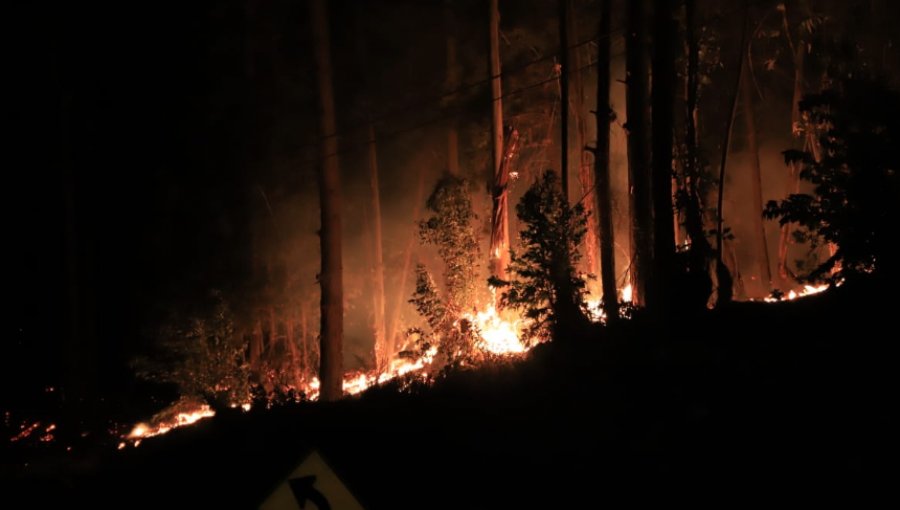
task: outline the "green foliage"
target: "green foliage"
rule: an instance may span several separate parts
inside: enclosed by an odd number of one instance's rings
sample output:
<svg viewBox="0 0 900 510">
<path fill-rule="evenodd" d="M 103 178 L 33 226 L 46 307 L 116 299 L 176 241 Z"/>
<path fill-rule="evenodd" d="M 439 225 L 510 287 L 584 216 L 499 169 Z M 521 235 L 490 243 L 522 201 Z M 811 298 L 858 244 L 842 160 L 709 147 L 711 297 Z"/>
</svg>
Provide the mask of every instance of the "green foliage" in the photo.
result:
<svg viewBox="0 0 900 510">
<path fill-rule="evenodd" d="M 479 259 L 480 253 L 473 226 L 475 216 L 465 181 L 452 176 L 447 176 L 439 181 L 426 204 L 429 211 L 433 213 L 431 217 L 419 223 L 419 237 L 424 243 L 436 246 L 439 254 L 445 265 L 444 277 L 447 294 L 447 305 L 453 313 L 472 307 L 474 300 L 477 265 L 472 262 Z"/>
<path fill-rule="evenodd" d="M 201 315 L 185 318 L 173 317 L 160 329 L 161 340 L 157 351 L 152 356 L 139 358 L 133 363 L 137 376 L 148 381 L 175 385 L 183 397 L 204 399 L 213 404 L 243 402 L 249 394 L 249 367 L 245 359 L 246 344 L 243 339 L 236 335 L 231 310 L 220 292 L 214 291 L 208 311 Z"/>
<path fill-rule="evenodd" d="M 530 322 L 528 337 L 545 339 L 554 334 L 564 334 L 587 323 L 584 311 L 585 280 L 575 270 L 580 258 L 579 248 L 586 231 L 586 215 L 581 204 L 571 207 L 562 195 L 558 175 L 549 169 L 526 192 L 517 206 L 517 215 L 524 228 L 520 233 L 521 253 L 511 252 L 509 271 L 514 278 L 508 281 L 493 277 L 488 282 L 493 286 L 507 289 L 501 295 L 501 304 L 521 310 Z"/>
<path fill-rule="evenodd" d="M 848 80 L 837 87 L 805 98 L 800 106 L 810 124 L 819 134 L 820 156 L 818 160 L 809 152 L 790 150 L 784 152 L 786 163 L 798 162 L 801 166 L 800 178 L 814 185 L 813 194 L 793 194 L 779 203 L 770 201 L 763 214 L 770 219 L 777 218 L 782 225 L 790 223 L 797 226 L 796 239 L 808 240 L 813 250 L 825 243 L 835 243 L 837 251 L 803 278 L 810 281 L 832 281 L 878 270 L 896 271 L 899 257 L 894 237 L 900 216 L 900 181 L 897 174 L 900 163 L 900 94 L 875 81 Z"/>
<path fill-rule="evenodd" d="M 433 347 L 437 347 L 436 366 L 453 365 L 463 360 L 471 360 L 474 355 L 474 347 L 478 333 L 471 323 L 450 310 L 440 295 L 436 285 L 424 265 L 418 264 L 416 268 L 416 289 L 410 302 L 415 306 L 418 313 L 426 320 L 429 329 L 414 328 L 409 331 L 410 335 L 416 336 L 419 352 L 424 353 Z"/>
</svg>

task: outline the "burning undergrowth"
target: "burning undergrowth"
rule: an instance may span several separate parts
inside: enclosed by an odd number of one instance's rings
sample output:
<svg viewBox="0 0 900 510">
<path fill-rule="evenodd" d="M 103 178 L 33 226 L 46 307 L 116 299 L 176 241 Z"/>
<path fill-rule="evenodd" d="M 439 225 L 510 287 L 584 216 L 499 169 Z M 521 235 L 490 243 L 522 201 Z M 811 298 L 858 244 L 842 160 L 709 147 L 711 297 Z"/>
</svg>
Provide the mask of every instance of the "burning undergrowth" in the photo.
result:
<svg viewBox="0 0 900 510">
<path fill-rule="evenodd" d="M 415 289 L 408 303 L 417 311 L 421 324 L 407 328 L 403 347 L 389 353 L 371 369 L 345 372 L 342 383 L 344 396 L 357 395 L 375 386 L 403 392 L 427 386 L 453 371 L 497 365 L 523 357 L 533 346 L 552 339 L 563 340 L 576 337 L 593 323 L 607 320 L 601 301 L 590 298 L 586 289 L 589 276 L 577 270 L 587 220 L 581 205 L 570 206 L 561 194 L 557 175 L 548 171 L 531 186 L 516 209 L 521 226 L 519 250 L 512 252 L 507 277 L 480 278 L 476 262 L 481 254 L 473 224 L 475 219 L 465 181 L 450 177 L 441 180 L 427 201 L 430 216 L 418 223 L 421 243 L 435 247 L 443 268 L 439 285 L 423 263 L 414 267 Z M 168 349 L 161 368 L 145 359 L 136 365 L 139 376 L 177 386 L 182 398 L 145 423 L 139 423 L 121 438 L 120 448 L 215 415 L 218 409 L 268 407 L 279 404 L 318 400 L 321 385 L 310 356 L 301 356 L 290 333 L 280 339 L 279 356 L 254 354 L 253 339 L 237 334 L 230 309 L 218 293 L 207 319 L 193 319 L 166 330 L 169 334 L 161 345 Z M 619 315 L 627 318 L 632 312 L 630 284 L 621 289 Z M 771 298 L 775 301 L 821 292 L 825 287 L 809 287 Z M 277 328 L 272 325 L 266 344 L 275 345 Z"/>
</svg>

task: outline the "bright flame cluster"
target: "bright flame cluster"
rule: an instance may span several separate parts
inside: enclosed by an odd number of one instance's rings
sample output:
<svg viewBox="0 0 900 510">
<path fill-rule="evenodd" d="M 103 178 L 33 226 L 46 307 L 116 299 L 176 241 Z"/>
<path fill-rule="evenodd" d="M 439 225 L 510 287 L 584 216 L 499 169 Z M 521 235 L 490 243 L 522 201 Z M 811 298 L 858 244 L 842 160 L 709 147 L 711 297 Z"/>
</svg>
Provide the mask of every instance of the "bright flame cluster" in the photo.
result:
<svg viewBox="0 0 900 510">
<path fill-rule="evenodd" d="M 158 422 L 153 425 L 145 423 L 139 423 L 133 427 L 130 433 L 124 437 L 133 442 L 134 446 L 138 446 L 142 439 L 164 434 L 175 428 L 193 424 L 202 419 L 214 416 L 215 412 L 206 404 L 202 404 L 196 409 L 191 411 L 178 413 L 172 419 Z M 126 442 L 120 442 L 117 448 L 121 449 L 126 446 Z M 244 404 L 248 406 L 244 409 L 249 409 L 249 405 Z"/>
<path fill-rule="evenodd" d="M 489 305 L 486 310 L 466 315 L 465 318 L 472 322 L 478 330 L 481 338 L 476 347 L 488 352 L 499 355 L 510 354 L 519 354 L 527 351 L 527 346 L 519 339 L 519 319 L 506 320 L 501 316 L 493 305 Z"/>
<path fill-rule="evenodd" d="M 829 284 L 822 284 L 817 286 L 805 285 L 799 292 L 794 290 L 789 291 L 783 298 L 779 299 L 771 296 L 764 298 L 764 301 L 769 303 L 778 302 L 784 300 L 795 300 L 795 299 L 821 293 L 829 288 Z"/>
</svg>

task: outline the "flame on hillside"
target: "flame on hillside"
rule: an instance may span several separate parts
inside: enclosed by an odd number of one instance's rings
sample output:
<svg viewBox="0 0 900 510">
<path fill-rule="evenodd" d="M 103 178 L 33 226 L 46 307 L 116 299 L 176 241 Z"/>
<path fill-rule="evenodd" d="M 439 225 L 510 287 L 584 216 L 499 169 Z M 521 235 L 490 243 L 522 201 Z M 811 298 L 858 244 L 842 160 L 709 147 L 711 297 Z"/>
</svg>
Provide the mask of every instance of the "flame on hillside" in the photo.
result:
<svg viewBox="0 0 900 510">
<path fill-rule="evenodd" d="M 520 355 L 530 350 L 531 342 L 526 338 L 522 338 L 522 319 L 510 310 L 498 311 L 492 303 L 482 310 L 466 314 L 462 318 L 470 321 L 478 333 L 475 349 L 496 355 Z M 374 371 L 357 371 L 346 374 L 343 381 L 344 395 L 356 395 L 374 386 L 412 374 L 426 380 L 428 376 L 427 368 L 431 367 L 437 353 L 437 347 L 432 347 L 414 359 L 398 357 L 391 362 L 389 368 L 381 372 Z M 143 439 L 164 434 L 176 428 L 192 424 L 203 419 L 214 416 L 215 412 L 208 405 L 195 403 L 191 406 L 182 401 L 156 416 L 150 423 L 137 423 L 119 445 L 119 449 L 125 448 L 129 443 L 137 447 Z M 766 298 L 765 302 L 776 302 L 782 300 L 791 300 L 823 292 L 829 285 L 811 286 L 807 285 L 798 291 L 792 290 L 780 300 L 774 297 Z M 606 319 L 599 298 L 588 300 L 587 307 L 590 319 L 598 323 Z M 308 400 L 318 400 L 320 385 L 318 378 L 313 377 L 301 389 Z M 631 303 L 633 295 L 631 284 L 620 290 L 620 303 Z M 239 406 L 245 411 L 250 411 L 250 403 L 244 403 Z"/>
<path fill-rule="evenodd" d="M 788 301 L 820 293 L 828 289 L 830 285 L 826 284 L 816 285 L 817 286 L 809 285 L 804 285 L 799 291 L 795 290 L 790 290 L 787 294 L 780 297 L 771 296 L 764 298 L 765 302 L 773 303 L 788 300 Z"/>
</svg>

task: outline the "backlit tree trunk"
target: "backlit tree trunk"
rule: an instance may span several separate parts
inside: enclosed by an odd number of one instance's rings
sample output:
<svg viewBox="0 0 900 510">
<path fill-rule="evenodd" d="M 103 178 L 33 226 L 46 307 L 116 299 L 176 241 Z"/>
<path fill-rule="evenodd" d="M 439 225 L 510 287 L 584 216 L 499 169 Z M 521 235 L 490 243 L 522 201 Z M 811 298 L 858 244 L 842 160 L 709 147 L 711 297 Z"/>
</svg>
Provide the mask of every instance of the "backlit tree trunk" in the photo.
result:
<svg viewBox="0 0 900 510">
<path fill-rule="evenodd" d="M 610 161 L 610 124 L 612 117 L 612 111 L 610 107 L 610 84 L 611 8 L 612 0 L 602 0 L 598 36 L 597 104 L 596 108 L 597 132 L 597 144 L 595 150 L 596 203 L 599 216 L 599 248 L 604 310 L 610 323 L 618 321 L 618 304 L 616 280 L 614 238 L 611 196 Z"/>
<path fill-rule="evenodd" d="M 805 91 L 804 72 L 806 45 L 804 40 L 800 37 L 801 31 L 797 30 L 796 37 L 791 32 L 788 17 L 788 9 L 790 4 L 786 2 L 786 6 L 782 13 L 782 26 L 793 56 L 794 70 L 794 77 L 791 118 L 791 133 L 795 140 L 795 149 L 806 148 L 808 143 L 814 136 L 810 133 L 804 133 L 799 105 Z M 783 285 L 790 286 L 791 282 L 787 265 L 789 247 L 792 243 L 790 235 L 791 225 L 787 223 L 781 227 L 779 243 L 778 260 L 778 273 Z M 791 162 L 788 166 L 788 173 L 785 184 L 785 197 L 800 191 L 800 162 Z"/>
<path fill-rule="evenodd" d="M 751 172 L 751 225 L 756 239 L 754 243 L 758 276 L 763 289 L 767 293 L 771 290 L 772 280 L 768 252 L 768 246 L 762 214 L 763 208 L 761 168 L 753 102 L 755 91 L 751 74 L 749 58 L 745 58 L 743 62 L 744 67 L 741 78 L 741 91 L 744 119 L 749 151 Z"/>
<path fill-rule="evenodd" d="M 675 82 L 675 50 L 677 30 L 674 17 L 674 0 L 656 1 L 654 14 L 653 74 L 652 89 L 652 167 L 653 177 L 652 188 L 654 217 L 653 221 L 654 231 L 653 235 L 654 245 L 652 280 L 648 281 L 647 304 L 649 308 L 662 309 L 668 305 L 673 282 L 675 246 L 673 197 L 672 188 L 672 170 Z"/>
<path fill-rule="evenodd" d="M 303 388 L 302 361 L 297 345 L 296 329 L 295 314 L 289 313 L 285 323 L 286 331 L 286 342 L 290 359 L 291 378 L 296 389 Z"/>
<path fill-rule="evenodd" d="M 683 167 L 683 178 L 685 206 L 684 211 L 685 229 L 690 240 L 689 264 L 690 290 L 692 300 L 696 296 L 699 306 L 705 306 L 711 293 L 711 282 L 708 265 L 711 253 L 711 249 L 705 233 L 701 202 L 700 178 L 698 154 L 698 134 L 697 129 L 698 103 L 699 42 L 695 32 L 696 14 L 695 0 L 685 0 L 687 57 L 688 64 L 685 80 L 685 145 L 686 151 Z"/>
<path fill-rule="evenodd" d="M 587 216 L 587 228 L 584 245 L 585 260 L 588 273 L 599 275 L 598 238 L 599 227 L 597 226 L 595 181 L 587 148 L 587 120 L 584 115 L 585 98 L 584 81 L 582 77 L 582 46 L 573 50 L 573 72 L 571 76 L 571 82 L 575 92 L 572 102 L 576 129 L 576 145 L 579 156 L 577 160 L 579 181 L 582 191 L 581 199 Z M 568 19 L 569 29 L 568 33 L 574 41 L 580 41 L 575 17 L 569 14 Z"/>
<path fill-rule="evenodd" d="M 414 229 L 404 250 L 403 263 L 400 275 L 400 281 L 396 291 L 396 300 L 387 326 L 386 351 L 393 353 L 396 349 L 396 340 L 402 308 L 409 295 L 406 291 L 407 278 L 411 271 L 413 254 L 418 238 L 418 222 L 421 205 L 424 199 L 424 171 L 420 169 L 412 215 Z"/>
<path fill-rule="evenodd" d="M 379 370 L 383 370 L 389 362 L 394 352 L 387 351 L 385 325 L 384 269 L 383 256 L 382 223 L 379 180 L 377 158 L 377 150 L 374 127 L 370 122 L 369 127 L 368 158 L 372 213 L 373 245 L 373 280 L 374 294 L 373 298 L 374 312 L 374 322 L 376 363 Z"/>
<path fill-rule="evenodd" d="M 716 244 L 717 305 L 722 305 L 731 301 L 733 297 L 733 279 L 725 262 L 724 251 L 725 247 L 724 238 L 725 234 L 723 209 L 724 203 L 724 190 L 727 160 L 736 112 L 741 81 L 744 69 L 745 52 L 748 46 L 747 41 L 747 4 L 745 0 L 742 33 L 739 50 L 739 58 L 737 62 L 737 73 L 733 89 L 730 112 L 725 127 L 725 136 L 723 140 L 718 182 Z M 733 269 L 737 270 L 736 264 Z"/>
<path fill-rule="evenodd" d="M 568 201 L 569 185 L 569 138 L 568 134 L 569 124 L 569 78 L 570 74 L 569 65 L 568 20 L 569 0 L 558 0 L 558 20 L 560 47 L 560 91 L 561 165 L 560 171 L 562 192 L 564 199 Z"/>
<path fill-rule="evenodd" d="M 492 105 L 492 153 L 493 157 L 492 174 L 492 213 L 490 254 L 491 274 L 502 279 L 507 278 L 506 272 L 509 261 L 508 188 L 508 175 L 504 170 L 503 159 L 504 155 L 502 95 L 501 82 L 501 64 L 499 50 L 499 19 L 498 0 L 490 0 L 489 46 L 490 50 L 490 70 Z"/>
<path fill-rule="evenodd" d="M 649 123 L 649 94 L 648 59 L 646 25 L 646 0 L 627 1 L 626 32 L 626 102 L 630 196 L 632 247 L 631 275 L 634 303 L 645 304 L 646 281 L 650 275 L 652 260 L 652 208 L 650 184 L 649 141 L 648 131 Z"/>
<path fill-rule="evenodd" d="M 336 120 L 335 115 L 328 22 L 325 0 L 310 0 L 310 13 L 318 79 L 318 89 L 321 112 L 321 140 L 319 170 L 319 191 L 321 218 L 321 271 L 319 278 L 321 290 L 320 347 L 319 379 L 321 384 L 320 397 L 322 401 L 334 401 L 342 396 L 343 285 L 342 280 L 341 197 Z"/>
</svg>

